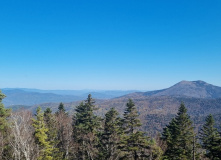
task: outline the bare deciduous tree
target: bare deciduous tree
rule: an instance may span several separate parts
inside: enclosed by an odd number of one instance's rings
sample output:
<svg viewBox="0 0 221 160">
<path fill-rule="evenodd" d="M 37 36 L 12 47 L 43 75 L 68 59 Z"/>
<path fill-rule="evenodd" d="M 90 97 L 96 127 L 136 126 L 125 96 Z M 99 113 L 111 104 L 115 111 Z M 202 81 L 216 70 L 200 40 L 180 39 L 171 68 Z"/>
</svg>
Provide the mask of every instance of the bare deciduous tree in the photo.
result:
<svg viewBox="0 0 221 160">
<path fill-rule="evenodd" d="M 37 147 L 35 144 L 33 134 L 34 131 L 32 125 L 32 113 L 26 110 L 19 110 L 21 111 L 13 112 L 10 117 L 11 127 L 11 131 L 12 137 L 10 141 L 10 144 L 13 150 L 13 155 L 15 160 L 25 159 L 26 160 L 35 160 L 38 152 Z"/>
<path fill-rule="evenodd" d="M 58 139 L 60 140 L 59 147 L 60 148 L 61 148 L 64 155 L 63 158 L 68 159 L 70 159 L 70 155 L 71 151 L 73 151 L 73 135 L 72 120 L 66 113 L 62 112 L 61 112 L 56 115 L 57 126 L 58 132 Z M 73 154 L 73 152 L 71 153 Z"/>
</svg>

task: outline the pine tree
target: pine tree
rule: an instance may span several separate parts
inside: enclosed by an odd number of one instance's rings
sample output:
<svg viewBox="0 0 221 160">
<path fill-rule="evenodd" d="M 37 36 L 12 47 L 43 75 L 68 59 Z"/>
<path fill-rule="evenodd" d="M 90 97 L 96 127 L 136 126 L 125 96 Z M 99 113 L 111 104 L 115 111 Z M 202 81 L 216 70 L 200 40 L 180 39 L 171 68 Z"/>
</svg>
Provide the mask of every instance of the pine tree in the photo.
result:
<svg viewBox="0 0 221 160">
<path fill-rule="evenodd" d="M 94 105 L 94 103 L 95 103 L 90 94 L 89 94 L 87 99 L 85 102 L 87 103 L 83 103 L 83 102 L 78 106 L 76 108 L 76 113 L 74 116 L 74 122 L 73 126 L 75 135 L 74 134 L 74 139 L 78 144 L 78 159 L 83 159 L 81 160 L 90 159 L 96 159 L 94 158 L 98 155 L 98 151 L 96 147 L 98 142 L 97 136 L 98 130 L 100 124 L 99 119 L 97 116 L 95 116 L 94 112 L 96 109 Z"/>
<path fill-rule="evenodd" d="M 216 150 L 219 152 L 218 156 L 221 160 L 221 131 L 220 129 L 219 134 L 218 145 Z M 220 128 L 221 128 L 221 127 L 220 126 Z"/>
<path fill-rule="evenodd" d="M 64 112 L 65 114 L 66 111 L 64 107 L 64 104 L 61 102 L 58 107 L 58 112 Z"/>
<path fill-rule="evenodd" d="M 158 142 L 160 141 L 157 142 L 158 134 L 156 138 L 156 139 L 152 139 L 149 141 L 150 149 L 149 147 L 150 152 L 149 150 L 150 156 L 149 154 L 148 160 L 161 160 L 163 152 L 161 148 L 161 146 L 159 146 Z M 158 139 L 159 140 L 160 140 L 160 138 Z"/>
<path fill-rule="evenodd" d="M 124 134 L 122 137 L 121 145 L 120 147 L 123 152 L 124 150 L 124 157 L 123 155 L 122 159 L 132 159 L 137 160 L 146 157 L 150 156 L 149 155 L 146 151 L 149 149 L 148 142 L 148 137 L 145 136 L 144 132 L 139 131 L 138 129 L 141 125 L 141 123 L 139 119 L 138 118 L 138 113 L 134 103 L 130 98 L 126 106 L 126 111 L 125 109 L 123 123 Z"/>
<path fill-rule="evenodd" d="M 5 97 L 5 95 L 1 93 L 1 90 L 0 93 L 0 131 L 2 134 L 6 134 L 5 132 L 7 127 L 8 127 L 7 119 L 10 115 L 11 111 L 10 109 L 5 109 L 4 105 L 3 105 L 2 101 Z"/>
<path fill-rule="evenodd" d="M 59 150 L 58 145 L 60 140 L 58 138 L 58 131 L 56 125 L 57 127 L 57 123 L 55 117 L 55 116 L 56 115 L 52 114 L 52 110 L 50 108 L 46 108 L 46 110 L 44 112 L 44 120 L 46 127 L 49 130 L 46 133 L 48 137 L 48 142 L 49 140 L 51 144 L 53 149 L 52 155 L 53 159 L 58 160 L 62 159 L 62 152 Z"/>
<path fill-rule="evenodd" d="M 118 148 L 119 147 L 120 137 L 121 133 L 122 135 L 121 123 L 121 119 L 119 116 L 118 118 L 119 114 L 114 108 L 112 108 L 105 114 L 104 129 L 104 130 L 102 134 L 101 135 L 101 150 L 100 154 L 102 158 L 100 159 L 111 160 L 116 159 L 119 157 L 120 151 Z"/>
<path fill-rule="evenodd" d="M 46 108 L 46 110 L 44 112 L 44 121 L 46 126 L 48 130 L 47 134 L 48 136 L 48 140 L 55 142 L 57 137 L 57 133 L 56 124 L 57 123 L 53 114 L 52 115 L 52 110 L 50 108 Z"/>
<path fill-rule="evenodd" d="M 182 103 L 179 109 L 177 116 L 173 119 L 171 121 L 164 129 L 162 136 L 163 140 L 166 141 L 167 147 L 167 148 L 164 154 L 164 159 L 179 160 L 186 160 L 193 159 L 193 152 L 192 154 L 193 149 L 194 131 L 192 124 L 192 122 L 190 119 L 189 115 L 187 114 L 187 110 L 183 103 Z"/>
<path fill-rule="evenodd" d="M 9 128 L 9 124 L 7 120 L 9 117 L 11 113 L 11 110 L 9 109 L 5 109 L 4 105 L 3 105 L 2 101 L 5 97 L 5 96 L 0 90 L 0 159 L 10 159 L 11 154 L 10 150 L 10 146 L 8 141 L 10 137 L 8 136 L 11 136 L 7 133 L 10 133 Z"/>
<path fill-rule="evenodd" d="M 56 141 L 57 135 L 56 122 L 54 117 L 52 113 L 52 110 L 50 108 L 46 108 L 46 110 L 44 112 L 44 121 L 47 128 L 48 129 L 47 133 L 48 137 L 48 140 L 51 141 L 55 142 Z"/>
<path fill-rule="evenodd" d="M 214 126 L 215 125 L 215 121 L 212 115 L 211 114 L 207 116 L 205 121 L 207 122 L 203 125 L 203 126 L 200 132 L 200 139 L 202 142 L 202 146 L 205 150 L 206 148 L 206 157 L 207 157 L 212 160 L 216 160 L 221 159 L 221 146 L 220 139 L 221 139 L 220 135 L 218 131 Z"/>
<path fill-rule="evenodd" d="M 47 134 L 48 130 L 45 125 L 43 114 L 40 107 L 37 108 L 36 121 L 34 118 L 33 121 L 33 126 L 35 130 L 34 137 L 35 135 L 36 144 L 38 144 L 40 151 L 40 153 L 38 157 L 39 160 L 51 160 L 53 159 L 52 155 L 53 149 L 51 144 L 49 140 L 48 141 L 48 136 Z"/>
</svg>

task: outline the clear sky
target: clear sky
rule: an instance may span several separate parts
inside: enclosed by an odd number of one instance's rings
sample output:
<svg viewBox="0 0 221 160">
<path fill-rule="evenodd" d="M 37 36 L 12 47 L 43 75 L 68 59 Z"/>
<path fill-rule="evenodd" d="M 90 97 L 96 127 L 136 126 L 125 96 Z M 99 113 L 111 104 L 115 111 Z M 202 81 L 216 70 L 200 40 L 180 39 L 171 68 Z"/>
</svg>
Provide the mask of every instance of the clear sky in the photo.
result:
<svg viewBox="0 0 221 160">
<path fill-rule="evenodd" d="M 10 87 L 48 89 L 109 89 L 128 90 L 132 89 L 145 90 L 159 89 L 168 87 L 182 80 L 203 80 L 221 87 L 221 0 L 215 0 L 113 0 L 38 0 L 34 1 L 26 0 L 0 0 L 0 7 L 0 88 Z"/>
</svg>

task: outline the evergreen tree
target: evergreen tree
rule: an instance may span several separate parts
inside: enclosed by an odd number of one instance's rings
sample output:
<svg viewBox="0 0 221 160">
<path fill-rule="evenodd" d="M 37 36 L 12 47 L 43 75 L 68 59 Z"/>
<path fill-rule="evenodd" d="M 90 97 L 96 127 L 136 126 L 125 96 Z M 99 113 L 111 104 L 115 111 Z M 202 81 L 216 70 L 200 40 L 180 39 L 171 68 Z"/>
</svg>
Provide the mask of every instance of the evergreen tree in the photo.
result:
<svg viewBox="0 0 221 160">
<path fill-rule="evenodd" d="M 1 93 L 1 90 L 0 93 L 0 131 L 2 134 L 6 134 L 5 132 L 7 127 L 8 127 L 7 119 L 10 115 L 11 111 L 10 109 L 5 109 L 4 105 L 3 105 L 2 101 L 5 97 L 5 95 Z"/>
<path fill-rule="evenodd" d="M 121 118 L 118 117 L 119 113 L 113 108 L 111 108 L 105 115 L 104 130 L 101 136 L 101 150 L 100 154 L 102 158 L 100 159 L 111 160 L 118 159 L 120 152 L 119 148 L 118 150 L 120 139 L 120 135 L 122 134 L 121 123 Z"/>
<path fill-rule="evenodd" d="M 57 137 L 57 135 L 56 122 L 54 117 L 52 113 L 52 110 L 50 108 L 46 108 L 46 110 L 44 112 L 44 121 L 46 126 L 48 130 L 47 132 L 48 138 L 48 140 L 53 141 L 55 142 Z"/>
<path fill-rule="evenodd" d="M 148 142 L 148 137 L 145 136 L 144 132 L 138 131 L 138 127 L 142 126 L 141 125 L 141 123 L 139 119 L 138 118 L 138 113 L 134 103 L 130 98 L 126 106 L 126 111 L 125 109 L 123 123 L 124 134 L 122 137 L 121 145 L 120 147 L 123 152 L 124 150 L 124 156 L 120 158 L 123 159 L 132 159 L 137 160 L 145 157 L 149 157 L 149 155 L 146 151 L 149 149 Z"/>
<path fill-rule="evenodd" d="M 64 107 L 64 104 L 61 102 L 58 107 L 58 112 L 64 112 L 65 114 L 66 111 Z"/>
<path fill-rule="evenodd" d="M 214 127 L 215 123 L 213 116 L 211 114 L 207 116 L 205 121 L 207 122 L 203 125 L 203 126 L 200 132 L 200 138 L 202 142 L 202 146 L 205 150 L 206 148 L 206 157 L 207 157 L 212 160 L 217 160 L 221 159 L 221 145 L 220 140 L 221 138 L 219 133 L 217 129 Z"/>
<path fill-rule="evenodd" d="M 4 105 L 3 105 L 2 101 L 5 97 L 5 96 L 0 90 L 0 159 L 10 159 L 11 154 L 10 150 L 10 146 L 8 141 L 10 137 L 9 136 L 11 135 L 7 133 L 10 133 L 9 128 L 9 124 L 7 120 L 10 115 L 11 111 L 10 109 L 5 109 Z"/>
<path fill-rule="evenodd" d="M 149 142 L 150 147 L 149 151 L 150 150 L 149 152 L 150 154 L 148 158 L 148 160 L 161 160 L 163 152 L 161 148 L 157 143 L 155 139 L 151 139 Z"/>
<path fill-rule="evenodd" d="M 60 140 L 58 138 L 58 131 L 56 125 L 57 127 L 57 124 L 54 114 L 52 114 L 52 110 L 50 108 L 46 108 L 46 110 L 44 112 L 44 119 L 46 127 L 49 130 L 46 133 L 48 137 L 48 142 L 49 140 L 52 146 L 53 150 L 53 151 L 52 155 L 53 159 L 57 159 L 58 160 L 62 159 L 62 152 L 59 150 L 58 145 Z"/>
<path fill-rule="evenodd" d="M 218 142 L 217 151 L 219 152 L 218 156 L 221 160 L 221 130 L 219 132 L 219 137 Z M 221 129 L 221 127 L 219 128 Z"/>
<path fill-rule="evenodd" d="M 43 117 L 44 115 L 44 120 L 48 129 L 50 127 L 54 124 L 54 121 L 52 117 L 53 117 L 52 112 L 53 111 L 49 108 L 46 108 L 45 112 L 44 110 L 44 114 Z"/>
<path fill-rule="evenodd" d="M 86 160 L 87 159 L 96 159 L 94 158 L 98 155 L 98 151 L 96 147 L 98 142 L 97 134 L 100 123 L 99 122 L 99 118 L 93 113 L 96 109 L 94 105 L 95 102 L 94 101 L 91 97 L 91 96 L 89 93 L 87 100 L 85 102 L 87 103 L 83 103 L 83 102 L 78 106 L 76 108 L 76 113 L 74 116 L 74 123 L 73 128 L 74 126 L 74 130 L 75 136 L 74 134 L 74 139 L 78 144 L 78 159 Z"/>
<path fill-rule="evenodd" d="M 186 160 L 193 159 L 193 150 L 194 130 L 192 125 L 192 121 L 190 119 L 189 115 L 187 114 L 187 110 L 183 103 L 182 103 L 179 109 L 177 116 L 173 119 L 171 121 L 164 129 L 162 136 L 163 140 L 165 140 L 167 145 L 167 148 L 164 154 L 164 159 L 175 160 Z"/>
<path fill-rule="evenodd" d="M 49 140 L 48 141 L 48 136 L 47 134 L 48 130 L 45 125 L 43 113 L 42 114 L 41 109 L 39 106 L 37 109 L 36 119 L 37 120 L 33 119 L 33 126 L 35 130 L 34 137 L 35 135 L 36 144 L 38 144 L 40 151 L 40 153 L 38 157 L 39 160 L 51 160 L 53 159 L 52 155 L 53 149 L 51 144 Z"/>
<path fill-rule="evenodd" d="M 54 115 L 52 114 L 52 110 L 50 108 L 46 108 L 46 110 L 44 112 L 44 121 L 46 126 L 48 130 L 48 140 L 53 141 L 55 140 L 57 136 L 56 121 Z"/>
<path fill-rule="evenodd" d="M 61 102 L 58 107 L 58 112 L 57 110 L 55 114 L 58 116 L 58 114 L 64 114 L 68 115 L 68 114 L 65 109 L 64 104 Z"/>
</svg>

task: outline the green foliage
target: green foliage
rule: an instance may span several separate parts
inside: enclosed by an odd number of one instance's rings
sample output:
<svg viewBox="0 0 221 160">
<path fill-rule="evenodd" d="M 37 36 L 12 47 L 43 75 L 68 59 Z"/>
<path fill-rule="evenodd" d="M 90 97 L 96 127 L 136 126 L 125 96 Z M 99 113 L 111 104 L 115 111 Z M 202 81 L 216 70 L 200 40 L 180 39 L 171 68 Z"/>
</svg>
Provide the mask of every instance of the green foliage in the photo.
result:
<svg viewBox="0 0 221 160">
<path fill-rule="evenodd" d="M 44 112 L 44 117 L 47 117 L 47 115 L 51 115 L 52 114 L 52 110 L 50 108 L 46 108 L 46 110 Z"/>
<path fill-rule="evenodd" d="M 36 112 L 37 112 L 36 116 L 37 120 L 33 119 L 33 126 L 35 130 L 34 137 L 35 135 L 36 144 L 38 144 L 40 148 L 40 154 L 38 158 L 40 160 L 51 160 L 53 159 L 52 154 L 53 150 L 52 145 L 51 145 L 49 140 L 48 139 L 48 134 L 47 136 L 48 129 L 45 125 L 43 113 L 42 114 L 41 109 L 42 108 L 38 107 Z"/>
<path fill-rule="evenodd" d="M 64 107 L 64 104 L 62 103 L 60 103 L 58 107 L 58 112 L 64 112 L 65 114 L 66 111 Z"/>
<path fill-rule="evenodd" d="M 198 146 L 196 136 L 193 129 L 192 123 L 185 107 L 182 103 L 177 114 L 164 129 L 162 136 L 162 140 L 159 135 L 157 140 L 149 139 L 146 134 L 140 130 L 141 122 L 135 105 L 133 101 L 129 99 L 122 119 L 115 108 L 111 108 L 105 115 L 103 120 L 94 113 L 97 109 L 94 104 L 95 102 L 89 94 L 86 101 L 81 103 L 76 107 L 73 119 L 71 119 L 65 111 L 64 105 L 60 103 L 58 110 L 54 115 L 51 109 L 47 108 L 43 114 L 39 106 L 37 110 L 36 119 L 33 119 L 33 127 L 29 127 L 31 131 L 35 131 L 33 136 L 37 145 L 31 144 L 30 148 L 35 151 L 39 160 L 58 160 L 62 159 L 97 160 L 123 160 L 160 160 L 164 159 L 173 160 L 203 159 L 198 155 Z M 206 118 L 206 122 L 200 132 L 200 137 L 202 142 L 202 146 L 206 151 L 206 155 L 209 159 L 216 160 L 221 159 L 221 138 L 220 134 L 214 125 L 214 118 L 210 115 Z M 10 143 L 9 139 L 14 137 L 10 136 L 10 123 L 8 123 L 10 113 L 10 109 L 5 109 L 2 100 L 5 97 L 0 91 L 0 159 L 11 159 L 13 153 L 8 144 Z M 160 122 L 170 120 L 174 115 L 166 117 L 163 115 L 152 114 L 147 116 L 140 116 L 151 123 L 151 120 L 156 119 Z M 150 133 L 152 129 L 145 128 Z M 31 125 L 31 123 L 26 124 Z"/>
<path fill-rule="evenodd" d="M 163 152 L 160 146 L 157 144 L 155 139 L 151 139 L 149 142 L 150 150 L 150 154 L 148 158 L 152 160 L 161 160 L 163 153 Z"/>
<path fill-rule="evenodd" d="M 52 155 L 53 159 L 60 160 L 58 159 L 62 159 L 61 156 L 62 158 L 62 153 L 59 149 L 58 146 L 59 142 L 58 135 L 58 130 L 56 126 L 57 124 L 55 117 L 55 116 L 56 115 L 52 114 L 52 110 L 50 108 L 46 108 L 46 110 L 44 112 L 44 120 L 46 127 L 49 130 L 46 133 L 48 137 L 48 139 L 47 139 L 50 143 L 51 144 L 53 149 L 52 151 Z"/>
<path fill-rule="evenodd" d="M 130 98 L 126 106 L 126 108 L 124 114 L 123 124 L 124 134 L 122 137 L 120 149 L 125 152 L 123 157 L 122 155 L 122 159 L 132 159 L 137 160 L 146 157 L 146 158 L 150 156 L 149 155 L 147 152 L 147 151 L 149 148 L 148 141 L 148 137 L 146 137 L 144 132 L 138 131 L 138 127 L 142 126 L 141 125 L 141 123 L 139 119 L 138 118 L 138 114 L 135 105 L 131 99 Z"/>
<path fill-rule="evenodd" d="M 202 142 L 202 146 L 205 150 L 206 148 L 206 157 L 207 157 L 212 160 L 216 160 L 221 159 L 221 137 L 217 129 L 214 127 L 215 123 L 213 116 L 211 114 L 207 116 L 205 121 L 206 121 L 202 128 L 200 132 L 200 138 Z"/>
<path fill-rule="evenodd" d="M 124 113 L 124 117 L 123 121 L 124 125 L 124 130 L 126 134 L 131 133 L 133 133 L 136 128 L 141 126 L 140 118 L 139 120 L 138 117 L 138 113 L 135 106 L 134 102 L 130 99 L 129 100 L 127 104 L 126 103 L 126 108 Z"/>
<path fill-rule="evenodd" d="M 109 160 L 116 159 L 119 157 L 120 151 L 118 148 L 119 147 L 120 137 L 122 133 L 121 124 L 121 118 L 118 117 L 119 113 L 113 108 L 112 108 L 105 114 L 104 129 L 104 130 L 102 134 L 101 135 L 101 152 L 100 150 L 101 159 Z"/>
<path fill-rule="evenodd" d="M 48 136 L 48 140 L 53 141 L 55 141 L 57 136 L 56 121 L 54 115 L 53 116 L 52 112 L 50 108 L 47 108 L 44 112 L 44 118 L 45 126 L 46 126 L 48 131 L 46 132 Z"/>
<path fill-rule="evenodd" d="M 0 160 L 1 158 L 4 159 L 10 159 L 11 157 L 11 153 L 12 155 L 10 148 L 11 150 L 9 143 L 10 136 L 9 132 L 10 134 L 8 119 L 11 113 L 11 110 L 9 109 L 5 109 L 4 105 L 3 105 L 2 101 L 5 97 L 4 93 L 3 95 L 0 89 Z"/>
<path fill-rule="evenodd" d="M 93 104 L 95 103 L 91 97 L 91 95 L 89 94 L 85 104 L 82 102 L 78 107 L 77 105 L 75 112 L 76 110 L 75 118 L 74 116 L 75 122 L 75 128 L 85 134 L 90 133 L 88 132 L 95 133 L 96 130 L 99 123 L 97 115 L 96 117 L 93 112 L 96 110 L 95 106 Z"/>
<path fill-rule="evenodd" d="M 5 97 L 5 95 L 1 93 L 1 90 L 0 92 L 0 132 L 3 134 L 5 134 L 6 128 L 8 126 L 7 119 L 10 115 L 11 111 L 10 109 L 5 109 L 4 105 L 3 105 L 2 101 Z"/>
<path fill-rule="evenodd" d="M 87 99 L 85 102 L 87 103 L 83 103 L 83 102 L 78 106 L 76 108 L 76 113 L 74 116 L 74 126 L 73 124 L 74 132 L 76 133 L 74 138 L 75 140 L 78 144 L 78 158 L 81 159 L 93 159 L 98 155 L 98 151 L 96 147 L 98 144 L 98 137 L 97 139 L 98 130 L 100 126 L 100 119 L 93 113 L 96 109 L 94 105 L 93 104 L 95 103 L 90 94 L 89 94 Z"/>
<path fill-rule="evenodd" d="M 171 121 L 164 129 L 162 136 L 167 145 L 167 148 L 164 154 L 164 159 L 181 160 L 186 160 L 191 159 L 193 158 L 193 154 L 192 152 L 193 148 L 194 132 L 192 124 L 192 122 L 190 119 L 189 115 L 187 114 L 187 110 L 183 103 L 182 103 L 179 109 L 177 116 L 173 119 Z"/>
</svg>

